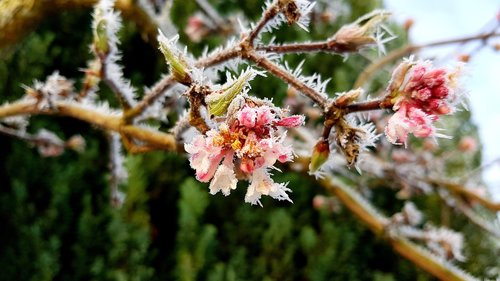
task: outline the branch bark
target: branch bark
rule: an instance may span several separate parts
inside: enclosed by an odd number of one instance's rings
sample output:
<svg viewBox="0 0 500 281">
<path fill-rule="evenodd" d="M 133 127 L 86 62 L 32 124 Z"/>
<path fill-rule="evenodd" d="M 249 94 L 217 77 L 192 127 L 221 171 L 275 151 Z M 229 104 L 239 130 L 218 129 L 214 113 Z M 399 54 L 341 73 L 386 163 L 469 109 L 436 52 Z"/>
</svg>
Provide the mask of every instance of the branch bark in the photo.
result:
<svg viewBox="0 0 500 281">
<path fill-rule="evenodd" d="M 161 150 L 172 151 L 177 151 L 177 145 L 173 135 L 157 131 L 153 131 L 142 127 L 124 124 L 120 115 L 107 114 L 73 103 L 58 101 L 54 102 L 54 110 L 42 110 L 38 109 L 36 102 L 28 100 L 22 100 L 17 102 L 0 106 L 0 118 L 18 115 L 55 115 L 72 117 L 107 130 L 114 131 L 144 142 L 151 146 Z"/>
</svg>

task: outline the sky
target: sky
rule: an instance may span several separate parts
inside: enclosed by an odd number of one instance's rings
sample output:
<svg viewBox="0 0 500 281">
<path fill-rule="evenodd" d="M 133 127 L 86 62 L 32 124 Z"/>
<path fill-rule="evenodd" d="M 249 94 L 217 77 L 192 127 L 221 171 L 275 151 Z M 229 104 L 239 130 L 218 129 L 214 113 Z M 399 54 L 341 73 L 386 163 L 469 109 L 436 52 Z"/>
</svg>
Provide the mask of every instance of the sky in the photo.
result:
<svg viewBox="0 0 500 281">
<path fill-rule="evenodd" d="M 476 34 L 500 12 L 500 0 L 385 0 L 386 8 L 393 13 L 395 21 L 403 22 L 410 18 L 415 21 L 410 31 L 411 40 L 415 43 L 425 43 L 450 38 L 456 38 Z M 479 131 L 483 148 L 483 164 L 488 163 L 500 158 L 500 51 L 495 52 L 492 48 L 486 48 L 474 55 L 467 65 L 466 72 L 465 88 L 469 94 L 470 105 L 474 123 L 479 126 Z M 498 161 L 484 172 L 483 176 L 495 200 L 500 202 L 500 161 Z M 422 52 L 423 55 L 441 57 L 455 53 L 456 47 L 434 48 Z M 500 43 L 500 38 L 496 37 L 492 42 Z"/>
</svg>

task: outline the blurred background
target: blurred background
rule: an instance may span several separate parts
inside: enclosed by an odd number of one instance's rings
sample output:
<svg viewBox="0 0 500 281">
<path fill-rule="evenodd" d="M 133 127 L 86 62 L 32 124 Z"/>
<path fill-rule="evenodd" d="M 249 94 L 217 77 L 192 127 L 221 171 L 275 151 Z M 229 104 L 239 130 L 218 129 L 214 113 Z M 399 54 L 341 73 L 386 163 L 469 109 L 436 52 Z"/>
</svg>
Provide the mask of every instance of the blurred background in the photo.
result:
<svg viewBox="0 0 500 281">
<path fill-rule="evenodd" d="M 55 158 L 42 158 L 37 151 L 23 142 L 0 134 L 0 280 L 374 280 L 381 281 L 404 280 L 435 280 L 431 276 L 394 253 L 384 241 L 376 237 L 308 176 L 289 172 L 274 174 L 278 182 L 290 181 L 293 204 L 264 199 L 262 208 L 243 204 L 244 188 L 240 188 L 229 197 L 209 195 L 206 184 L 197 182 L 185 156 L 162 152 L 128 156 L 126 163 L 129 173 L 129 182 L 120 188 L 127 194 L 122 208 L 112 208 L 109 196 L 108 147 L 103 133 L 74 119 L 35 116 L 31 118 L 30 132 L 46 127 L 65 139 L 79 133 L 86 138 L 86 151 L 80 154 L 70 150 Z M 20 85 L 31 85 L 34 79 L 42 80 L 56 70 L 80 86 L 81 70 L 91 57 L 88 47 L 92 41 L 91 9 L 75 8 L 54 13 L 40 21 L 34 30 L 13 46 L 0 50 L 0 102 L 13 101 L 24 95 Z M 494 107 L 498 105 L 498 58 L 492 51 L 482 50 L 471 58 L 473 69 L 466 85 L 472 95 L 471 110 L 461 112 L 445 133 L 455 136 L 453 140 L 440 140 L 441 148 L 433 152 L 437 158 L 447 149 L 453 149 L 463 136 L 480 137 L 485 149 L 452 158 L 447 169 L 450 175 L 460 174 L 478 167 L 482 156 L 485 163 L 500 155 L 492 140 L 498 140 Z M 399 37 L 388 45 L 389 51 L 402 46 L 409 39 L 419 43 L 473 34 L 494 17 L 498 7 L 493 1 L 485 1 L 471 9 L 469 1 L 387 1 L 388 8 L 396 10 L 394 22 L 388 25 Z M 482 279 L 499 277 L 498 252 L 486 235 L 442 203 L 436 195 L 419 194 L 412 198 L 431 222 L 461 231 L 467 236 L 466 255 L 470 258 L 458 265 Z M 125 21 L 120 34 L 125 76 L 129 77 L 137 88 L 152 85 L 168 69 L 154 42 L 147 42 L 135 24 Z M 339 27 L 384 4 L 375 0 L 344 0 L 331 4 L 319 3 L 315 21 L 308 34 L 297 28 L 283 28 L 276 34 L 278 42 L 320 40 L 331 36 Z M 290 56 L 288 60 L 294 66 L 305 58 L 304 73 L 318 72 L 332 79 L 327 92 L 341 92 L 351 88 L 358 73 L 376 57 L 376 52 L 368 52 L 351 56 L 344 62 L 344 57 L 326 54 Z M 196 55 L 200 55 L 207 44 L 212 49 L 226 39 L 221 35 L 208 36 L 197 43 L 191 42 L 184 31 L 189 17 L 200 10 L 194 0 L 174 1 L 171 16 L 180 33 L 181 41 Z M 387 215 L 399 212 L 404 201 L 396 198 L 398 191 L 387 187 L 389 182 L 368 182 L 370 200 Z M 224 17 L 239 12 L 254 21 L 259 18 L 263 1 L 209 1 Z M 263 97 L 273 97 L 279 105 L 286 96 L 287 86 L 275 79 L 269 77 L 265 83 L 254 82 L 252 92 Z M 370 86 L 374 90 L 384 88 L 390 74 L 390 67 L 380 73 Z M 407 34 L 401 23 L 411 17 L 416 21 Z M 111 96 L 109 89 L 102 87 L 101 96 Z M 416 141 L 409 148 L 421 148 L 423 143 Z M 498 183 L 492 175 L 493 186 L 498 189 Z M 176 118 L 173 113 L 169 118 L 174 122 Z M 439 58 L 442 54 L 428 54 Z"/>
</svg>

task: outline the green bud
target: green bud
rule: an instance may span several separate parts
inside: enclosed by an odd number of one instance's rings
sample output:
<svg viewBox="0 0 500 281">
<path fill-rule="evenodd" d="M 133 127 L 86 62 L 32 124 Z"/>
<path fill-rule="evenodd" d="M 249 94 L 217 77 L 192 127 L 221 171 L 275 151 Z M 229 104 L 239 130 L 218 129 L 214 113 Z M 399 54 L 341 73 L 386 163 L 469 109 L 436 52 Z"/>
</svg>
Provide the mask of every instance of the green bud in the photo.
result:
<svg viewBox="0 0 500 281">
<path fill-rule="evenodd" d="M 109 38 L 107 32 L 107 22 L 104 20 L 100 20 L 102 21 L 99 21 L 94 32 L 94 40 L 93 42 L 96 53 L 100 54 L 101 55 L 105 55 L 109 53 Z"/>
<path fill-rule="evenodd" d="M 328 160 L 330 152 L 328 140 L 322 139 L 314 146 L 313 153 L 311 157 L 311 161 L 309 167 L 309 172 L 312 173 L 316 172 L 324 163 Z"/>
<path fill-rule="evenodd" d="M 215 92 L 205 98 L 208 105 L 209 114 L 215 116 L 220 116 L 226 113 L 230 104 L 237 95 L 242 92 L 247 82 L 255 77 L 256 73 L 250 69 L 241 74 L 240 77 L 229 85 L 219 91 Z"/>
<path fill-rule="evenodd" d="M 170 67 L 170 70 L 175 79 L 181 83 L 191 83 L 191 78 L 189 74 L 189 67 L 186 61 L 177 49 L 176 50 L 175 44 L 179 38 L 178 35 L 169 40 L 165 37 L 161 31 L 159 31 L 158 39 L 160 52 L 162 52 L 166 60 Z"/>
</svg>

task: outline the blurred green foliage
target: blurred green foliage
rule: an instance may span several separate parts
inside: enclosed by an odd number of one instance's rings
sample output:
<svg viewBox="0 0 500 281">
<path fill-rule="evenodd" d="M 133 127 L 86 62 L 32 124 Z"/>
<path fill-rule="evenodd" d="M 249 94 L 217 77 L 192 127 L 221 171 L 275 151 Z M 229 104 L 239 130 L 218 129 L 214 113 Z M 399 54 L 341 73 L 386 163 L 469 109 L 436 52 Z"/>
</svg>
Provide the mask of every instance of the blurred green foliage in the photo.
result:
<svg viewBox="0 0 500 281">
<path fill-rule="evenodd" d="M 240 188 L 229 197 L 208 195 L 207 185 L 197 182 L 185 156 L 161 152 L 128 157 L 129 182 L 123 188 L 128 196 L 122 209 L 113 209 L 109 203 L 107 144 L 101 133 L 83 123 L 66 118 L 32 117 L 30 130 L 46 127 L 66 138 L 77 133 L 83 134 L 88 142 L 85 153 L 68 152 L 57 158 L 41 158 L 36 151 L 20 141 L 0 136 L 0 223 L 0 280 L 281 280 L 434 280 L 429 275 L 393 253 L 388 245 L 371 233 L 345 210 L 336 213 L 313 209 L 311 204 L 313 196 L 324 192 L 308 177 L 300 174 L 286 173 L 276 175 L 277 181 L 289 181 L 292 189 L 293 204 L 264 199 L 262 208 L 243 204 L 244 188 Z M 31 84 L 34 78 L 41 80 L 55 70 L 68 77 L 82 77 L 79 71 L 90 57 L 88 46 L 91 40 L 89 9 L 62 13 L 44 21 L 40 27 L 2 57 L 0 64 L 0 101 L 10 101 L 22 96 L 21 84 Z M 156 81 L 167 68 L 155 47 L 142 41 L 134 25 L 126 24 L 121 33 L 125 73 L 139 89 Z M 488 266 L 494 265 L 498 254 L 489 250 L 489 241 L 462 217 L 454 215 L 435 197 L 423 196 L 415 199 L 431 221 L 440 224 L 444 214 L 452 215 L 450 225 L 469 234 L 467 254 L 474 257 L 462 265 L 476 275 L 484 276 Z M 287 56 L 292 66 L 305 59 L 304 74 L 319 72 L 326 78 L 332 78 L 330 92 L 348 90 L 367 61 L 361 56 L 351 55 L 347 61 L 335 54 Z M 338 16 L 338 20 L 328 25 L 311 28 L 309 35 L 296 28 L 284 28 L 275 35 L 282 41 L 321 39 L 332 35 L 342 22 L 349 22 L 379 5 L 378 1 L 353 0 L 344 3 L 352 8 L 350 14 Z M 237 6 L 251 19 L 257 19 L 261 10 L 261 1 L 216 1 L 212 3 L 223 15 L 231 15 Z M 281 101 L 286 91 L 286 85 L 269 77 L 265 83 L 253 82 L 253 93 Z M 373 190 L 373 202 L 389 215 L 401 208 L 402 202 L 394 198 L 395 191 L 381 188 Z M 188 16 L 197 10 L 194 1 L 174 1 L 173 20 L 183 31 Z M 455 127 L 458 136 L 476 134 L 468 113 L 463 113 Z M 455 159 L 450 166 L 450 174 L 477 166 L 481 157 L 477 155 L 472 159 Z M 183 32 L 180 37 L 193 53 L 200 54 L 204 44 L 214 47 L 222 42 L 222 38 L 212 37 L 197 45 L 188 42 Z M 405 40 L 402 35 L 390 45 L 394 48 Z M 456 138 L 443 146 L 443 151 L 456 144 Z M 383 88 L 385 76 L 373 85 Z"/>
</svg>

